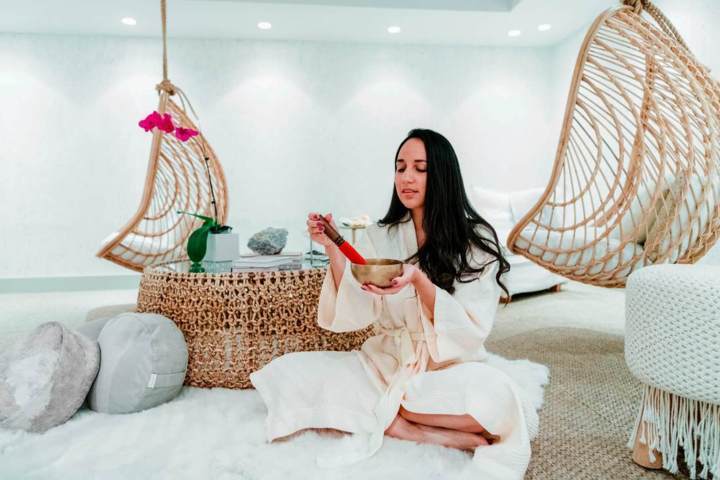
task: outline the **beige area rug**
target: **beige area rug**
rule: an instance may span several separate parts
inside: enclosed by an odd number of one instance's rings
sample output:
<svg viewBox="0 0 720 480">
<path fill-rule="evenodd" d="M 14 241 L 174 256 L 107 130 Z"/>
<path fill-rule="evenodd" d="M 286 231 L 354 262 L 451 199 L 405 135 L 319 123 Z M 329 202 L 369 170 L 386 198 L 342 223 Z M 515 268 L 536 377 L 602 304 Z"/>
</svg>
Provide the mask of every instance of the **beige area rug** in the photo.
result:
<svg viewBox="0 0 720 480">
<path fill-rule="evenodd" d="M 524 358 L 547 365 L 550 369 L 550 383 L 545 388 L 545 402 L 540 414 L 540 431 L 532 445 L 532 459 L 525 479 L 549 480 L 554 479 L 582 480 L 589 479 L 652 479 L 677 478 L 665 472 L 645 470 L 632 462 L 631 452 L 626 446 L 641 396 L 641 386 L 627 368 L 624 359 L 622 336 L 581 328 L 556 327 L 530 331 L 495 340 L 491 338 L 487 344 L 488 350 L 508 358 Z"/>
</svg>

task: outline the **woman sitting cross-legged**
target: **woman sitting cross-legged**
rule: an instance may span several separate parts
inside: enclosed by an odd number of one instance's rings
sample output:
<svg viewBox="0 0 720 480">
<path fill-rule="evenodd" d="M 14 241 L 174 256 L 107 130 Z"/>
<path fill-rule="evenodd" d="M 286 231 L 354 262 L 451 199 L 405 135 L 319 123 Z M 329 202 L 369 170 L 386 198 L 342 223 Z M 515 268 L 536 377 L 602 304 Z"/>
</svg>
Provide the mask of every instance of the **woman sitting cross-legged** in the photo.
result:
<svg viewBox="0 0 720 480">
<path fill-rule="evenodd" d="M 404 260 L 402 275 L 395 278 L 388 289 L 357 282 L 350 271 L 350 265 L 337 246 L 326 236 L 318 213 L 309 213 L 307 223 L 312 239 L 324 246 L 331 261 L 321 290 L 317 319 L 321 327 L 338 333 L 373 327 L 374 333 L 357 352 L 299 352 L 282 355 L 251 375 L 251 380 L 268 407 L 267 432 L 270 441 L 308 428 L 331 429 L 367 436 L 363 448 L 317 459 L 328 466 L 348 464 L 370 456 L 381 447 L 383 436 L 474 451 L 473 466 L 485 478 L 522 479 L 530 458 L 530 437 L 537 432 L 537 414 L 513 379 L 488 364 L 484 343 L 492 328 L 502 286 L 499 275 L 510 270 L 492 226 L 477 214 L 468 201 L 455 151 L 445 137 L 430 130 L 413 130 L 399 147 L 394 160 L 395 172 L 392 198 L 386 217 L 367 228 L 356 249 L 366 258 L 391 258 Z"/>
</svg>

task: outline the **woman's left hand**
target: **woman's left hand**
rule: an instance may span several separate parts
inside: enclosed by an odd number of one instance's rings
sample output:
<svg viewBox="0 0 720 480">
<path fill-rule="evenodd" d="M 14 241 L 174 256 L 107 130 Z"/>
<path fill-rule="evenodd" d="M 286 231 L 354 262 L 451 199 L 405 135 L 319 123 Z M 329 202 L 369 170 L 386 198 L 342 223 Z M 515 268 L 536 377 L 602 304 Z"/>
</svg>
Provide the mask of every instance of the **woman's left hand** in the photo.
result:
<svg viewBox="0 0 720 480">
<path fill-rule="evenodd" d="M 361 288 L 366 291 L 377 294 L 382 295 L 394 294 L 398 292 L 413 281 L 420 272 L 416 266 L 411 264 L 403 264 L 403 274 L 392 279 L 392 286 L 384 288 L 368 283 L 363 284 Z"/>
</svg>

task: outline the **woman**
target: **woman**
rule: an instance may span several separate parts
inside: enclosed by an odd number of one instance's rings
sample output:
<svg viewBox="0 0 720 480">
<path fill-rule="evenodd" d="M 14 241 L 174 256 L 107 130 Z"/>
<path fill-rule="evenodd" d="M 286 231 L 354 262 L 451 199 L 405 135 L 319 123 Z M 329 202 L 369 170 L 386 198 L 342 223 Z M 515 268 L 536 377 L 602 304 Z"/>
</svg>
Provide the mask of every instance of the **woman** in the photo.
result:
<svg viewBox="0 0 720 480">
<path fill-rule="evenodd" d="M 352 275 L 346 258 L 325 234 L 317 213 L 309 214 L 307 224 L 313 240 L 323 245 L 331 262 L 319 295 L 318 322 L 321 327 L 338 333 L 373 327 L 375 334 L 356 352 L 296 352 L 277 358 L 249 377 L 268 407 L 267 431 L 270 441 L 307 428 L 327 428 L 367 436 L 362 449 L 318 460 L 325 465 L 348 464 L 373 454 L 381 445 L 383 435 L 424 443 L 431 443 L 473 451 L 477 474 L 486 473 L 491 478 L 522 478 L 530 457 L 530 439 L 537 431 L 537 413 L 519 393 L 520 389 L 509 376 L 483 362 L 488 356 L 483 344 L 492 327 L 502 285 L 500 276 L 510 268 L 502 254 L 495 230 L 473 210 L 468 201 L 455 152 L 446 138 L 430 130 L 411 130 L 395 156 L 395 181 L 390 207 L 384 218 L 368 228 L 356 248 L 363 257 L 404 259 L 403 274 L 393 280 L 390 288 L 359 284 Z"/>
</svg>

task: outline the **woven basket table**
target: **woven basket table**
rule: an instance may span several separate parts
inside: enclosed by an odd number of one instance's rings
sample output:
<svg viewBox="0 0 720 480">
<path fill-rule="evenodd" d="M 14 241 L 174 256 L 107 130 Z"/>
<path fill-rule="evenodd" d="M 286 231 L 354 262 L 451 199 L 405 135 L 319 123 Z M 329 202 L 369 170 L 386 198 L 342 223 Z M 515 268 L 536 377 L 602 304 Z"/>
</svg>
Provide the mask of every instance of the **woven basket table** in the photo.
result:
<svg viewBox="0 0 720 480">
<path fill-rule="evenodd" d="M 303 266 L 303 270 L 220 273 L 188 273 L 190 262 L 174 262 L 145 268 L 141 280 L 138 298 L 138 311 L 161 314 L 173 320 L 184 334 L 189 355 L 185 385 L 201 387 L 252 388 L 248 376 L 276 357 L 290 352 L 324 350 L 347 351 L 358 349 L 370 334 L 372 329 L 339 334 L 321 329 L 317 324 L 317 308 L 322 283 L 327 269 Z"/>
</svg>

